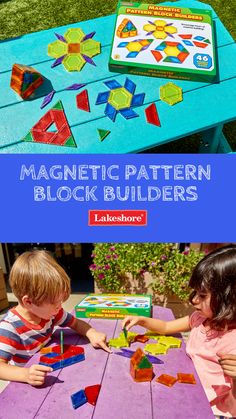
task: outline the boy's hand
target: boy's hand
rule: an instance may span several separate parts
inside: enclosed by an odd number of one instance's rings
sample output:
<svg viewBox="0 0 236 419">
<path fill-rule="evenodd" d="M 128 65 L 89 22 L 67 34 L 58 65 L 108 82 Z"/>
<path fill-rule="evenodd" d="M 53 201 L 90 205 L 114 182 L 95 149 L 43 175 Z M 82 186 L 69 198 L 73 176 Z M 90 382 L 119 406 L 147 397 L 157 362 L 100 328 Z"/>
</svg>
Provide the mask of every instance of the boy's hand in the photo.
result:
<svg viewBox="0 0 236 419">
<path fill-rule="evenodd" d="M 122 329 L 126 328 L 127 331 L 131 329 L 130 328 L 136 325 L 141 324 L 143 317 L 141 316 L 126 316 L 122 322 Z"/>
<path fill-rule="evenodd" d="M 223 370 L 224 374 L 228 375 L 229 376 L 234 380 L 236 380 L 236 355 L 231 354 L 227 354 L 217 353 L 217 356 L 219 356 L 219 362 Z"/>
<path fill-rule="evenodd" d="M 44 384 L 46 376 L 48 372 L 52 372 L 54 370 L 50 367 L 45 366 L 43 365 L 35 364 L 26 369 L 26 382 L 31 385 L 34 386 L 40 386 L 43 384 Z"/>
<path fill-rule="evenodd" d="M 107 352 L 112 353 L 111 349 L 107 346 L 106 341 L 106 336 L 104 333 L 98 332 L 94 329 L 90 328 L 92 329 L 89 329 L 86 335 L 90 341 L 90 342 L 94 348 L 101 348 L 103 349 Z"/>
</svg>

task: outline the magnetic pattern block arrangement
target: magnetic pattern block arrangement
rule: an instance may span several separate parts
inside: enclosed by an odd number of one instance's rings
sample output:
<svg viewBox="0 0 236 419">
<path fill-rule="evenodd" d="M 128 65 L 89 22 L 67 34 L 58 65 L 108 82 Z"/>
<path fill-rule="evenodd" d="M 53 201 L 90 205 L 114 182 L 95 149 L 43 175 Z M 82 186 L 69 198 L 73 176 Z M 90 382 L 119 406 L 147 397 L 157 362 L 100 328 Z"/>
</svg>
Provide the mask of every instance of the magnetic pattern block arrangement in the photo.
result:
<svg viewBox="0 0 236 419">
<path fill-rule="evenodd" d="M 92 39 L 95 33 L 96 32 L 92 32 L 86 35 L 84 33 L 80 28 L 71 28 L 66 31 L 64 35 L 55 34 L 58 39 L 48 45 L 48 55 L 57 60 L 51 65 L 54 67 L 62 63 L 67 71 L 81 71 L 86 62 L 95 66 L 96 65 L 92 58 L 97 55 L 101 52 L 101 43 Z"/>
<path fill-rule="evenodd" d="M 66 117 L 61 101 L 58 101 L 37 123 L 33 126 L 26 136 L 22 139 L 23 141 L 32 142 L 51 144 L 63 146 L 77 147 L 66 118 Z M 58 131 L 54 132 L 47 131 L 54 123 Z"/>
<path fill-rule="evenodd" d="M 192 40 L 192 34 L 179 34 L 179 36 L 182 40 L 183 38 L 183 43 L 188 46 L 195 46 L 201 48 L 205 48 L 211 43 L 210 40 L 204 37 L 200 36 L 195 36 Z M 191 42 L 190 40 L 191 38 Z"/>
<path fill-rule="evenodd" d="M 148 21 L 148 23 L 143 26 L 144 31 L 148 32 L 146 36 L 152 35 L 157 39 L 166 39 L 168 36 L 174 38 L 173 34 L 177 33 L 177 28 L 173 26 L 173 23 L 167 23 L 166 21 L 157 19 L 153 23 L 152 21 Z"/>
<path fill-rule="evenodd" d="M 153 377 L 153 367 L 147 357 L 144 353 L 141 348 L 138 348 L 133 355 L 130 360 L 130 373 L 132 377 L 135 381 L 140 382 L 151 381 Z"/>
<path fill-rule="evenodd" d="M 135 94 L 136 84 L 132 81 L 130 79 L 126 78 L 124 86 L 115 80 L 110 80 L 103 83 L 109 88 L 109 90 L 98 94 L 96 102 L 96 105 L 105 104 L 106 102 L 106 107 L 104 112 L 106 116 L 115 122 L 116 116 L 119 112 L 125 119 L 129 119 L 140 116 L 131 108 L 138 106 L 141 106 L 144 101 L 145 93 Z"/>
<path fill-rule="evenodd" d="M 10 87 L 20 95 L 22 99 L 26 99 L 31 96 L 34 91 L 43 83 L 43 78 L 41 74 L 33 68 L 31 67 L 19 64 L 14 64 L 12 68 Z"/>
<path fill-rule="evenodd" d="M 125 47 L 129 52 L 126 58 L 136 58 L 139 53 L 146 50 L 150 46 L 153 41 L 152 39 L 139 39 L 128 42 L 122 42 L 117 45 L 117 48 L 123 48 Z"/>
<path fill-rule="evenodd" d="M 118 27 L 116 33 L 117 36 L 121 38 L 123 38 L 132 37 L 137 35 L 137 29 L 131 20 L 130 20 L 126 18 L 122 20 L 122 21 Z"/>
<path fill-rule="evenodd" d="M 49 366 L 55 370 L 63 368 L 68 366 L 82 361 L 85 360 L 84 350 L 82 347 L 71 345 L 64 345 L 64 349 L 62 354 L 61 351 L 61 346 L 57 345 L 53 347 L 53 352 L 51 352 L 44 354 L 40 357 L 39 364 L 47 366 Z"/>
<path fill-rule="evenodd" d="M 189 53 L 187 49 L 179 42 L 163 41 L 154 49 L 156 50 L 151 50 L 151 52 L 157 62 L 159 62 L 163 59 L 163 62 L 168 62 L 176 64 L 182 64 L 189 55 Z M 163 53 L 165 56 L 164 60 L 163 58 Z"/>
<path fill-rule="evenodd" d="M 85 389 L 81 389 L 81 390 L 71 395 L 71 400 L 73 408 L 76 409 L 84 404 L 88 402 L 94 406 L 96 405 L 97 400 L 101 387 L 100 383 L 99 384 L 91 386 L 85 387 Z"/>
</svg>

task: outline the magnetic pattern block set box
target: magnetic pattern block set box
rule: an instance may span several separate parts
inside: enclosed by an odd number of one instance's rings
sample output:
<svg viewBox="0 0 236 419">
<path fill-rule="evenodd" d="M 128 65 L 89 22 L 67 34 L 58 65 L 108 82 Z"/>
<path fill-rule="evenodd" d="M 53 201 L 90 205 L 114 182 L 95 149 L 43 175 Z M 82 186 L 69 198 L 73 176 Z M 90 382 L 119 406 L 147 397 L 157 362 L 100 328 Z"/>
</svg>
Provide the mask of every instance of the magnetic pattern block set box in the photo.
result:
<svg viewBox="0 0 236 419">
<path fill-rule="evenodd" d="M 211 11 L 198 9 L 187 8 L 172 7 L 150 4 L 118 2 L 117 16 L 109 64 L 109 70 L 117 72 L 161 77 L 210 82 L 215 81 L 217 73 L 215 52 L 214 29 Z"/>
<path fill-rule="evenodd" d="M 75 308 L 76 317 L 81 318 L 96 318 L 117 319 L 121 319 L 128 315 L 140 315 L 148 317 L 151 317 L 152 299 L 150 295 L 141 295 L 119 294 L 88 294 Z"/>
</svg>

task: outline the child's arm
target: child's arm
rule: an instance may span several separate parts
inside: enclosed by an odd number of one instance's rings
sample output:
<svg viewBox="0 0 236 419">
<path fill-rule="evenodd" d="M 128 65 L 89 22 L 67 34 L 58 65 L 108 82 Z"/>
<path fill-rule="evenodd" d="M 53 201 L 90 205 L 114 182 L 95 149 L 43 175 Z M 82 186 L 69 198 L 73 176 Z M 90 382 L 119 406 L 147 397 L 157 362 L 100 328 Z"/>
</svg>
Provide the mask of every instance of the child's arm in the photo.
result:
<svg viewBox="0 0 236 419">
<path fill-rule="evenodd" d="M 140 325 L 147 329 L 160 334 L 167 335 L 190 330 L 189 316 L 184 317 L 174 320 L 166 322 L 158 319 L 154 319 L 142 316 L 126 316 L 122 323 L 122 327 L 128 330 L 135 325 Z"/>
<path fill-rule="evenodd" d="M 87 323 L 83 321 L 76 318 L 75 317 L 70 327 L 70 328 L 76 331 L 77 333 L 87 337 L 94 348 L 101 348 L 110 353 L 111 353 L 111 349 L 107 346 L 106 341 L 106 336 L 104 333 L 100 332 L 97 331 L 93 328 Z"/>
<path fill-rule="evenodd" d="M 0 359 L 0 379 L 9 381 L 13 381 L 22 382 L 30 384 L 34 386 L 39 386 L 43 384 L 45 380 L 47 373 L 53 371 L 52 368 L 41 365 L 32 365 L 29 367 L 20 367 L 8 364 L 6 360 Z"/>
<path fill-rule="evenodd" d="M 230 376 L 232 379 L 232 393 L 236 400 L 236 355 L 232 354 L 227 354 L 217 353 L 217 356 L 219 356 L 219 362 L 223 370 L 224 374 Z"/>
</svg>

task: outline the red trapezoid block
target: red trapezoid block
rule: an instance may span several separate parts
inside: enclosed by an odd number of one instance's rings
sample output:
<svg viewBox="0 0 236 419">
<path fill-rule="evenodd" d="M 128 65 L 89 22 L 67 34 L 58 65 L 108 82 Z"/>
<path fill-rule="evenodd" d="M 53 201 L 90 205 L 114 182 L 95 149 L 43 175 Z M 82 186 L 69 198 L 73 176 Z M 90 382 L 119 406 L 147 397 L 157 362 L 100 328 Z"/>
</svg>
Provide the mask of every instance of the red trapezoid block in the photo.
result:
<svg viewBox="0 0 236 419">
<path fill-rule="evenodd" d="M 87 398 L 88 403 L 92 404 L 94 407 L 96 404 L 97 400 L 101 387 L 102 386 L 98 384 L 96 385 L 85 387 L 85 394 Z"/>
<path fill-rule="evenodd" d="M 153 103 L 145 109 L 146 118 L 148 123 L 155 125 L 160 127 L 161 125 L 159 117 L 157 110 L 156 105 Z"/>
<path fill-rule="evenodd" d="M 197 41 L 193 41 L 194 45 L 200 48 L 205 48 L 209 45 L 206 43 Z"/>
<path fill-rule="evenodd" d="M 88 93 L 87 89 L 84 90 L 76 96 L 76 100 L 77 106 L 78 108 L 85 111 L 90 112 L 90 106 L 89 102 Z"/>
<path fill-rule="evenodd" d="M 162 54 L 159 52 L 161 51 L 151 50 L 151 52 L 158 63 L 163 57 Z"/>
</svg>

